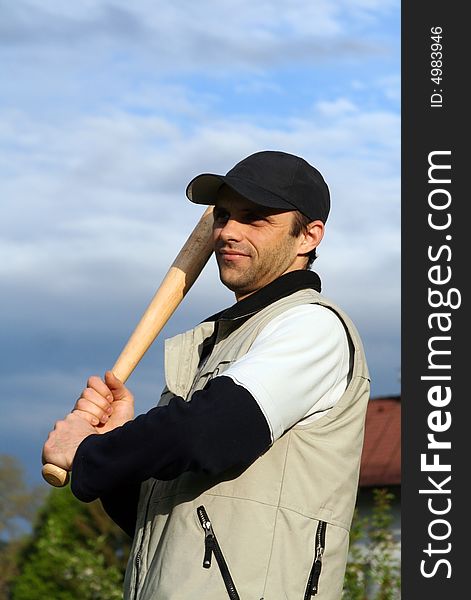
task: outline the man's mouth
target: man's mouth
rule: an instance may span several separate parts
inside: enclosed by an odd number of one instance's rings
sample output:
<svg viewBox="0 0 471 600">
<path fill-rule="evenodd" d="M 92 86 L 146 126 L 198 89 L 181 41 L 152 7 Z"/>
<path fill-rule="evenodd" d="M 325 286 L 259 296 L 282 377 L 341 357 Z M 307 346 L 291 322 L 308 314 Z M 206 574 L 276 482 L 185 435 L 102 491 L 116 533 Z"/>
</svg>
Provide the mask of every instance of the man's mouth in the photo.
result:
<svg viewBox="0 0 471 600">
<path fill-rule="evenodd" d="M 220 249 L 219 248 L 218 253 L 225 261 L 234 261 L 239 259 L 248 257 L 249 255 L 241 251 L 232 249 Z"/>
</svg>

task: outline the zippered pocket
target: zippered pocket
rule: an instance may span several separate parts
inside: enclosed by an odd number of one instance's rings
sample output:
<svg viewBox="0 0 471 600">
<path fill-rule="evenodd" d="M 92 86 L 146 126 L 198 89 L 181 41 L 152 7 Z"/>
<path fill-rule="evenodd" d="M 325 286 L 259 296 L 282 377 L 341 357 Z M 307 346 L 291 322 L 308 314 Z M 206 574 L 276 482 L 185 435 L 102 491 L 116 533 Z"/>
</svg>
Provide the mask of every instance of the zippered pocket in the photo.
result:
<svg viewBox="0 0 471 600">
<path fill-rule="evenodd" d="M 197 507 L 197 514 L 205 535 L 204 548 L 203 567 L 207 569 L 211 567 L 212 555 L 216 558 L 228 595 L 231 600 L 240 600 L 239 596 L 232 578 L 228 567 L 216 537 L 210 520 L 204 506 Z"/>
<path fill-rule="evenodd" d="M 136 554 L 134 563 L 135 571 L 134 596 L 133 594 L 134 600 L 137 600 L 138 595 L 138 591 L 139 577 L 142 561 L 142 554 L 144 545 L 145 529 L 148 517 L 149 509 L 153 493 L 157 482 L 154 481 L 151 488 L 147 498 L 144 521 L 144 528 L 142 534 L 141 540 Z"/>
<path fill-rule="evenodd" d="M 304 600 L 309 600 L 318 593 L 319 585 L 319 580 L 322 568 L 322 561 L 325 548 L 325 540 L 327 523 L 323 521 L 319 521 L 318 526 L 316 531 L 314 549 L 315 550 L 314 557 L 314 561 L 311 569 L 304 596 Z"/>
</svg>

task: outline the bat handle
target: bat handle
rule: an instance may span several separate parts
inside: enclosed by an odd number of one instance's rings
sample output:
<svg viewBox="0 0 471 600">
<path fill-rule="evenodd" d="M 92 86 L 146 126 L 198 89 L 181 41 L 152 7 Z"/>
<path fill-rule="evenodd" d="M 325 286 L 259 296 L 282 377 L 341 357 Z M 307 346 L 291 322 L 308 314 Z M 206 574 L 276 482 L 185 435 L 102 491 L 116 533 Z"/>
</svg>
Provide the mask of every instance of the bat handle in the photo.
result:
<svg viewBox="0 0 471 600">
<path fill-rule="evenodd" d="M 55 465 L 48 463 L 43 465 L 42 471 L 42 475 L 46 482 L 55 487 L 63 487 L 67 485 L 69 481 L 69 473 L 65 470 Z"/>
</svg>

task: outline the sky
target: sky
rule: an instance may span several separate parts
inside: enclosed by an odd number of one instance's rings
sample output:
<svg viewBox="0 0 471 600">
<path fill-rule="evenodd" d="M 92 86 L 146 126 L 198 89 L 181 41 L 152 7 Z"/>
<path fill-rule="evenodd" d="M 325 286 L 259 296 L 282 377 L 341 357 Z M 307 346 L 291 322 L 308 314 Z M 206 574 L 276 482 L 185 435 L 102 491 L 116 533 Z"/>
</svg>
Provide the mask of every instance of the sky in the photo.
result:
<svg viewBox="0 0 471 600">
<path fill-rule="evenodd" d="M 41 447 L 54 423 L 70 410 L 91 374 L 101 374 L 112 365 L 179 250 L 205 209 L 186 200 L 185 185 L 201 172 L 225 173 L 243 157 L 261 150 L 281 150 L 301 156 L 322 171 L 331 191 L 332 208 L 313 269 L 322 277 L 323 293 L 348 312 L 362 336 L 372 380 L 372 397 L 400 394 L 400 3 L 396 0 L 237 0 L 227 1 L 95 0 L 67 3 L 56 0 L 0 0 L 0 386 L 0 451 L 19 458 L 31 483 L 41 483 Z M 214 257 L 129 379 L 139 413 L 155 405 L 163 384 L 163 341 L 234 302 L 234 296 L 220 284 Z"/>
</svg>

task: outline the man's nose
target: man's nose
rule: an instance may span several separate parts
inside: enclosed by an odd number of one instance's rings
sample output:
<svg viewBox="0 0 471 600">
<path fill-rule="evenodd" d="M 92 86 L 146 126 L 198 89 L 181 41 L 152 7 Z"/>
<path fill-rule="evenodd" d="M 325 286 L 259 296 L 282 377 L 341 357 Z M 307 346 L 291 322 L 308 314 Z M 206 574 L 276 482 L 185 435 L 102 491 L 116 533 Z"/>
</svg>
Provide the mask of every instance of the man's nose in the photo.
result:
<svg viewBox="0 0 471 600">
<path fill-rule="evenodd" d="M 228 218 L 227 220 L 221 228 L 219 234 L 220 239 L 224 241 L 240 241 L 242 238 L 242 234 L 243 226 L 240 222 L 233 218 Z"/>
</svg>

